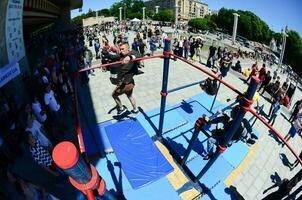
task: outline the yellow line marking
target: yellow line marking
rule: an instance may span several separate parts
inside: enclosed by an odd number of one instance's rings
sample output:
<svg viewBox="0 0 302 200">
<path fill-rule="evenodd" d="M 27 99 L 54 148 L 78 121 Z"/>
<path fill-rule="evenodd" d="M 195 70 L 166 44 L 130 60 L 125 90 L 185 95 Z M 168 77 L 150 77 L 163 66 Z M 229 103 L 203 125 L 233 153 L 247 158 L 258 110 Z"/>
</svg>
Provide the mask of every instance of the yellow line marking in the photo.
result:
<svg viewBox="0 0 302 200">
<path fill-rule="evenodd" d="M 235 180 L 248 166 L 251 160 L 257 152 L 259 150 L 259 146 L 256 142 L 250 149 L 247 155 L 237 168 L 233 170 L 230 174 L 224 181 L 224 182 L 229 188 L 232 185 Z"/>
<path fill-rule="evenodd" d="M 188 178 L 185 176 L 181 170 L 177 165 L 174 160 L 172 156 L 164 145 L 158 141 L 156 141 L 155 144 L 161 152 L 169 162 L 172 166 L 174 169 L 175 170 L 166 176 L 166 177 L 175 190 L 179 190 L 181 188 L 187 183 L 189 182 Z M 189 189 L 180 194 L 182 200 L 189 200 L 196 199 L 199 195 L 200 197 L 200 192 L 195 189 L 196 188 L 193 188 Z"/>
</svg>

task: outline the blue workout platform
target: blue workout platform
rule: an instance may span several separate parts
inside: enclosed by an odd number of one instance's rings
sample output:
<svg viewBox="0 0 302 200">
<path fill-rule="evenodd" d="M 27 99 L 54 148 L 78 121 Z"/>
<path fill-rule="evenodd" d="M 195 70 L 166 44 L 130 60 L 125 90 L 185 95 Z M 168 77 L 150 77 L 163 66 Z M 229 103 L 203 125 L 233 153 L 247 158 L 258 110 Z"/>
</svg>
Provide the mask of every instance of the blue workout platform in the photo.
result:
<svg viewBox="0 0 302 200">
<path fill-rule="evenodd" d="M 153 183 L 146 185 L 145 186 L 134 190 L 131 185 L 124 172 L 122 164 L 118 161 L 117 157 L 113 154 L 108 154 L 106 159 L 101 159 L 94 164 L 100 175 L 106 182 L 106 188 L 118 196 L 123 194 L 126 199 L 131 200 L 141 199 L 148 200 L 153 200 L 180 199 L 177 193 L 169 182 L 166 178 L 162 178 Z"/>
<path fill-rule="evenodd" d="M 140 123 L 136 120 L 127 120 L 111 125 L 107 126 L 105 129 L 109 140 L 114 151 L 116 156 L 121 164 L 122 168 L 130 183 L 134 190 L 146 185 L 166 176 L 168 174 L 174 170 L 173 168 L 161 153 L 155 145 L 145 130 Z"/>
<path fill-rule="evenodd" d="M 109 148 L 114 149 L 114 154 L 107 154 L 105 158 L 96 162 L 95 165 L 100 174 L 106 181 L 108 190 L 115 191 L 116 194 L 123 194 L 126 199 L 180 199 L 177 193 L 169 182 L 166 176 L 174 170 L 170 164 L 155 145 L 151 137 L 156 141 L 156 133 L 158 130 L 160 108 L 145 112 L 142 108 L 140 114 L 136 118 L 118 122 L 113 121 L 97 124 L 93 132 L 86 129 L 83 130 L 86 147 L 89 154 L 94 154 Z M 212 118 L 216 116 L 218 110 L 229 112 L 231 108 L 223 104 L 216 100 L 211 113 L 210 109 L 214 97 L 210 96 L 205 93 L 201 93 L 176 105 L 166 105 L 163 129 L 163 137 L 169 146 L 178 157 L 183 158 L 185 152 L 193 135 L 195 121 L 204 114 Z M 223 183 L 224 179 L 238 166 L 248 153 L 248 146 L 240 141 L 239 141 L 226 150 L 216 161 L 200 180 L 200 182 L 207 190 L 201 199 L 236 199 L 234 195 Z M 192 174 L 196 176 L 207 163 L 203 158 L 206 154 L 207 143 L 208 137 L 201 131 L 185 164 Z M 206 128 L 210 131 L 215 128 L 215 124 Z M 259 133 L 253 128 L 254 134 L 259 135 Z"/>
<path fill-rule="evenodd" d="M 141 124 L 147 132 L 151 137 L 155 135 L 158 130 L 160 113 L 160 109 L 156 109 L 152 110 L 147 112 L 149 113 L 144 113 L 144 112 L 136 117 L 136 118 Z M 170 132 L 179 127 L 189 122 L 181 116 L 176 110 L 174 107 L 168 106 L 166 108 L 165 114 L 165 118 L 163 128 L 163 134 Z"/>
</svg>

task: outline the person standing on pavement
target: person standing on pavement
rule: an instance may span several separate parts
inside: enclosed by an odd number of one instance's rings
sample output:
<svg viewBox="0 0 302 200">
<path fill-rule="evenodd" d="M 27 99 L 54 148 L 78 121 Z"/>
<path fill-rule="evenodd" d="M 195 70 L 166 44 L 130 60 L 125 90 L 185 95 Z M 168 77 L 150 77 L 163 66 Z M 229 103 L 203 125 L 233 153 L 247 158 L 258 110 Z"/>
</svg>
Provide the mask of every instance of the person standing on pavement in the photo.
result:
<svg viewBox="0 0 302 200">
<path fill-rule="evenodd" d="M 298 116 L 297 114 L 297 119 L 295 120 L 288 133 L 285 137 L 284 139 L 287 141 L 289 141 L 290 138 L 295 136 L 301 129 L 302 131 L 302 109 L 300 109 Z M 284 147 L 284 142 L 283 145 Z"/>
<path fill-rule="evenodd" d="M 112 94 L 112 96 L 117 105 L 117 110 L 118 110 L 117 114 L 120 115 L 126 111 L 126 109 L 123 105 L 119 97 L 120 95 L 125 94 L 126 94 L 133 108 L 131 112 L 134 113 L 138 113 L 138 110 L 136 106 L 136 102 L 132 95 L 135 84 L 133 77 L 137 72 L 137 67 L 138 63 L 136 62 L 132 62 L 133 59 L 140 57 L 140 55 L 136 52 L 131 52 L 129 48 L 129 44 L 127 43 L 122 43 L 120 46 L 120 55 L 118 55 L 123 62 L 117 76 L 118 83 Z"/>
<path fill-rule="evenodd" d="M 157 41 L 157 37 L 155 33 L 156 32 L 154 32 L 150 39 L 150 43 L 149 44 L 150 46 L 151 56 L 153 56 L 155 51 L 157 50 L 157 45 L 156 47 Z"/>
<path fill-rule="evenodd" d="M 84 58 L 85 68 L 90 68 L 92 64 L 93 55 L 92 54 L 91 50 L 85 46 L 84 49 Z M 88 74 L 90 74 L 94 75 L 93 72 L 94 74 L 94 70 L 90 70 L 89 69 Z"/>
<path fill-rule="evenodd" d="M 252 77 L 253 76 L 257 75 L 258 71 L 258 67 L 257 60 L 255 64 L 253 64 L 251 72 L 247 80 L 246 81 L 247 84 Z"/>
<path fill-rule="evenodd" d="M 263 94 L 266 89 L 266 88 L 269 84 L 272 78 L 270 74 L 270 71 L 267 71 L 265 78 L 261 83 L 260 87 L 259 87 L 258 91 L 260 94 L 260 91 L 263 87 L 263 90 L 261 94 Z"/>
<path fill-rule="evenodd" d="M 292 114 L 289 120 L 292 124 L 296 118 L 299 111 L 302 107 L 302 99 L 301 99 L 297 101 L 294 105 L 292 109 Z"/>
<path fill-rule="evenodd" d="M 212 68 L 212 66 L 215 66 L 215 59 L 216 47 L 214 45 L 214 41 L 211 46 L 209 48 L 209 56 L 207 62 L 207 66 L 210 68 Z"/>
</svg>

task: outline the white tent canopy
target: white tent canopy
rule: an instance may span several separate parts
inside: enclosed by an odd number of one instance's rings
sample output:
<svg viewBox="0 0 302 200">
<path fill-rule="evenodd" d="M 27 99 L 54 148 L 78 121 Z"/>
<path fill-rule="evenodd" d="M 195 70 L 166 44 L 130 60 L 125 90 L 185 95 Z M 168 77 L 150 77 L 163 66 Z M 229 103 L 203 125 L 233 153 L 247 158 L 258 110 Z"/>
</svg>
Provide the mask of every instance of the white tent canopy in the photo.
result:
<svg viewBox="0 0 302 200">
<path fill-rule="evenodd" d="M 139 22 L 142 21 L 136 18 L 133 19 L 129 21 L 134 22 Z"/>
</svg>

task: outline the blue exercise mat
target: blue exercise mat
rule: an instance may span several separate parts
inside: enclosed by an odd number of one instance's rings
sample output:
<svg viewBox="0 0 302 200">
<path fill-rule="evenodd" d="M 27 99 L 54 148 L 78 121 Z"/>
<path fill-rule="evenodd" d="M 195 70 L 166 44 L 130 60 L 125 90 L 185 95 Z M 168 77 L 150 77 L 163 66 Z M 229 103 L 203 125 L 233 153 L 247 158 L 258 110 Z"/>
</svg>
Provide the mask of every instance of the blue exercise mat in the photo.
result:
<svg viewBox="0 0 302 200">
<path fill-rule="evenodd" d="M 100 152 L 107 152 L 111 150 L 111 146 L 109 141 L 105 132 L 105 127 L 112 124 L 111 120 L 106 122 L 100 123 L 95 125 L 92 129 L 86 128 L 82 129 L 83 137 L 87 154 L 89 156 L 93 156 L 103 154 Z"/>
<path fill-rule="evenodd" d="M 200 182 L 210 189 L 214 186 L 220 181 L 223 181 L 230 173 L 234 168 L 221 156 L 220 155 L 211 167 L 204 175 L 200 180 Z M 186 164 L 187 166 L 196 177 L 208 161 L 203 160 L 202 156 L 198 156 Z"/>
<path fill-rule="evenodd" d="M 138 115 L 136 118 L 141 124 L 149 135 L 152 136 L 156 135 L 159 125 L 160 109 L 154 109 L 154 110 Z M 166 108 L 164 120 L 163 129 L 163 134 L 167 133 L 175 129 L 188 123 L 188 121 L 179 114 L 176 110 L 177 109 L 170 107 L 172 106 L 167 106 Z"/>
<path fill-rule="evenodd" d="M 121 164 L 122 168 L 132 187 L 135 189 L 139 188 L 155 181 L 165 176 L 174 170 L 173 168 L 161 153 L 155 145 L 145 130 L 140 123 L 136 120 L 127 120 L 125 121 L 119 122 L 106 127 L 105 129 L 109 140 L 111 144 L 116 156 Z"/>
<path fill-rule="evenodd" d="M 106 188 L 110 191 L 114 191 L 119 194 L 124 194 L 125 198 L 129 200 L 134 199 L 155 200 L 165 200 L 167 199 L 176 200 L 180 199 L 177 193 L 169 182 L 166 178 L 162 178 L 155 182 L 135 190 L 132 188 L 128 180 L 123 171 L 120 167 L 119 162 L 114 154 L 108 154 L 105 159 L 101 159 L 94 163 L 94 164 L 100 175 L 106 182 Z"/>
</svg>

